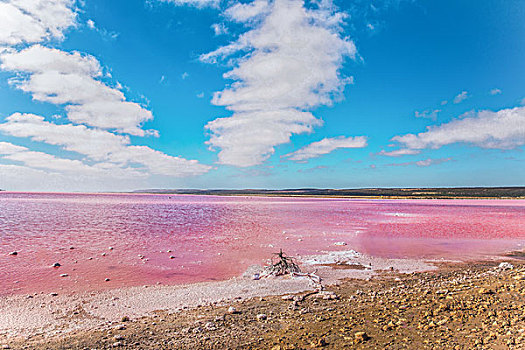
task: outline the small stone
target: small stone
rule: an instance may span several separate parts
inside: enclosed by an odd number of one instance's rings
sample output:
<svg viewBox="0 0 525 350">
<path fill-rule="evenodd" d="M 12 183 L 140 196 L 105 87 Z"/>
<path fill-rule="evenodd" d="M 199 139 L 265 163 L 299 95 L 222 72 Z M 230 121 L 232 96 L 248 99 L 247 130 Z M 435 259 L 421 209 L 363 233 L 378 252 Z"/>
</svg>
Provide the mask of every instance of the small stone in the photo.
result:
<svg viewBox="0 0 525 350">
<path fill-rule="evenodd" d="M 106 256 L 106 253 L 105 252 L 100 255 L 102 256 Z"/>
<path fill-rule="evenodd" d="M 114 347 L 119 347 L 123 345 L 123 343 L 119 341 L 115 342 L 111 345 Z"/>
<path fill-rule="evenodd" d="M 111 280 L 109 278 L 105 278 L 106 283 L 107 282 Z"/>
<path fill-rule="evenodd" d="M 369 337 L 366 332 L 362 331 L 355 333 L 355 337 L 356 341 L 361 342 L 367 341 L 369 338 Z"/>
<path fill-rule="evenodd" d="M 64 273 L 65 274 L 61 274 L 60 277 L 68 277 L 68 274 Z"/>
<path fill-rule="evenodd" d="M 115 249 L 112 247 L 107 248 L 110 250 L 111 250 Z"/>
<path fill-rule="evenodd" d="M 511 264 L 507 262 L 503 262 L 499 264 L 498 267 L 495 268 L 498 270 L 510 270 L 514 269 L 514 266 Z"/>
<path fill-rule="evenodd" d="M 11 349 L 9 345 L 5 344 L 2 346 L 2 349 L 7 349 L 5 350 L 10 349 Z"/>
<path fill-rule="evenodd" d="M 121 318 L 121 322 L 126 322 L 130 321 L 130 318 L 128 316 L 124 316 Z"/>
<path fill-rule="evenodd" d="M 18 255 L 18 252 L 17 251 L 13 251 L 9 253 L 9 255 L 14 256 Z"/>
<path fill-rule="evenodd" d="M 53 264 L 53 265 L 51 266 L 56 268 L 61 266 L 61 264 L 57 262 Z"/>
<path fill-rule="evenodd" d="M 208 330 L 212 331 L 217 329 L 217 328 L 213 322 L 207 322 L 204 327 Z"/>
<path fill-rule="evenodd" d="M 328 345 L 328 344 L 324 338 L 321 338 L 316 341 L 318 342 L 312 342 L 311 345 L 315 347 L 323 347 L 327 345 Z"/>
<path fill-rule="evenodd" d="M 58 293 L 54 292 L 50 293 L 50 296 L 58 296 Z"/>
<path fill-rule="evenodd" d="M 259 314 L 255 317 L 257 317 L 257 320 L 262 321 L 267 319 L 267 315 L 265 314 Z"/>
<path fill-rule="evenodd" d="M 124 340 L 124 336 L 120 335 L 115 335 L 114 338 L 116 340 Z"/>
<path fill-rule="evenodd" d="M 168 257 L 171 259 L 175 259 L 175 256 L 171 255 Z"/>
<path fill-rule="evenodd" d="M 252 279 L 255 280 L 259 280 L 260 279 L 260 275 L 257 273 L 253 275 Z"/>
<path fill-rule="evenodd" d="M 348 244 L 345 242 L 335 242 L 334 245 L 337 246 L 345 246 Z"/>
<path fill-rule="evenodd" d="M 230 314 L 234 314 L 238 313 L 238 312 L 235 307 L 231 306 L 230 306 L 227 311 Z"/>
</svg>

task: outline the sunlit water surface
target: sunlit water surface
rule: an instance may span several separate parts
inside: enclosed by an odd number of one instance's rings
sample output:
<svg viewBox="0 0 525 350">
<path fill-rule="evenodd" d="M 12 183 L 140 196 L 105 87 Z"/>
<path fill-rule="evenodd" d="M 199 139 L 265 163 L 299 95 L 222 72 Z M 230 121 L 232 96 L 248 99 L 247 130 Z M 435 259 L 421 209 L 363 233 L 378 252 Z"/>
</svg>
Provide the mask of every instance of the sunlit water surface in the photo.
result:
<svg viewBox="0 0 525 350">
<path fill-rule="evenodd" d="M 474 259 L 522 248 L 525 243 L 525 201 L 515 200 L 380 200 L 346 199 L 243 197 L 190 196 L 134 194 L 47 194 L 2 192 L 0 196 L 0 295 L 19 293 L 59 291 L 72 292 L 148 284 L 175 284 L 226 279 L 240 274 L 253 264 L 260 264 L 281 248 L 290 255 L 307 255 L 324 251 L 352 249 L 375 256 L 435 259 Z M 345 242 L 347 246 L 337 246 L 335 242 Z M 50 267 L 56 262 L 62 265 L 58 268 Z M 18 256 L 7 255 L 17 250 Z"/>
</svg>

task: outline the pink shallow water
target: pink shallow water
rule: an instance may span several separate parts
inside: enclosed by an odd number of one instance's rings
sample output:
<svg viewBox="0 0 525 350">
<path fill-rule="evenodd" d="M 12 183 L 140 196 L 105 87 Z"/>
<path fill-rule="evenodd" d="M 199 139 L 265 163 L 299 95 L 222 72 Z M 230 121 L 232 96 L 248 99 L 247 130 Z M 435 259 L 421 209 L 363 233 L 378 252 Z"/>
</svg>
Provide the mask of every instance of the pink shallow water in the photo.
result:
<svg viewBox="0 0 525 350">
<path fill-rule="evenodd" d="M 0 192 L 0 295 L 20 293 L 59 291 L 74 292 L 147 284 L 176 284 L 225 279 L 241 274 L 249 265 L 262 263 L 280 248 L 291 255 L 315 254 L 319 251 L 352 249 L 376 256 L 388 257 L 473 259 L 514 249 L 521 249 L 525 243 L 525 201 L 513 200 L 385 200 L 198 196 L 97 194 L 49 194 Z M 333 244 L 342 241 L 349 245 L 342 247 Z M 56 268 L 50 266 L 57 261 L 63 266 Z M 7 255 L 17 250 L 18 256 Z"/>
</svg>

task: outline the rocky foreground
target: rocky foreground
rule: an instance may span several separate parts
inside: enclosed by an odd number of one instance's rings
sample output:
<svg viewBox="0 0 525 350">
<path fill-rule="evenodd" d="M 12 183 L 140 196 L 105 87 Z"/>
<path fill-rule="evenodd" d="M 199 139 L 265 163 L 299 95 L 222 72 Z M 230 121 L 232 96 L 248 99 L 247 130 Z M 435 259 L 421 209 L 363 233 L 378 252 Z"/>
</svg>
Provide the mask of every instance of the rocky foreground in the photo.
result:
<svg viewBox="0 0 525 350">
<path fill-rule="evenodd" d="M 130 320 L 126 316 L 117 324 L 102 330 L 73 332 L 57 338 L 32 337 L 3 345 L 7 349 L 105 349 L 109 348 L 136 349 L 311 349 L 316 348 L 339 349 L 345 348 L 374 349 L 525 349 L 525 261 L 512 259 L 507 262 L 479 262 L 464 264 L 443 264 L 439 270 L 421 273 L 398 274 L 388 271 L 370 280 L 348 280 L 321 292 L 242 300 L 222 306 L 204 306 L 175 313 L 158 312 L 153 316 Z"/>
</svg>

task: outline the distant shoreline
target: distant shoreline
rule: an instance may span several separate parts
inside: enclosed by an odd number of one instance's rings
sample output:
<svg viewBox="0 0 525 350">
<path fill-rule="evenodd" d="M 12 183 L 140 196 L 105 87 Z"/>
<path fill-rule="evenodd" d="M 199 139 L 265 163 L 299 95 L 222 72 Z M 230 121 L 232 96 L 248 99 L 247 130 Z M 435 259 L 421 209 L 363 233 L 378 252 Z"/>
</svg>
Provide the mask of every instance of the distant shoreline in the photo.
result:
<svg viewBox="0 0 525 350">
<path fill-rule="evenodd" d="M 253 196 L 276 197 L 307 197 L 330 198 L 354 198 L 377 199 L 525 199 L 525 187 L 459 187 L 455 188 L 376 188 L 354 189 L 299 189 L 265 190 L 251 189 L 235 190 L 213 189 L 209 190 L 195 189 L 150 189 L 134 191 L 130 193 L 145 194 L 202 195 L 231 196 Z"/>
</svg>

